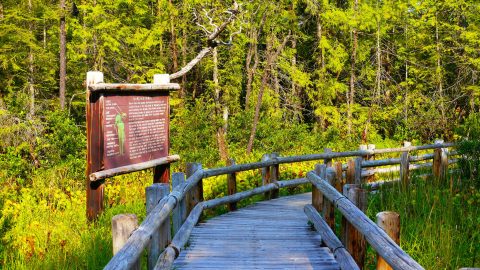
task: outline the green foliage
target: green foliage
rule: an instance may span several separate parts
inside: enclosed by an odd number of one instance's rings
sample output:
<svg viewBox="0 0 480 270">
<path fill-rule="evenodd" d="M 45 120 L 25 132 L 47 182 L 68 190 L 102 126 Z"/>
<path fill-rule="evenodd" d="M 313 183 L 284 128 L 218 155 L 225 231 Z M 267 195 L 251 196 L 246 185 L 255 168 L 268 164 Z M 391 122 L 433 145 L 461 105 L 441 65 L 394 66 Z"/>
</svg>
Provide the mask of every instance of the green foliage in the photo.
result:
<svg viewBox="0 0 480 270">
<path fill-rule="evenodd" d="M 480 138 L 480 114 L 475 112 L 474 114 L 470 114 L 463 124 L 458 127 L 457 132 L 461 137 L 461 139 L 458 144 L 457 150 L 461 157 L 459 162 L 463 176 L 475 182 L 477 187 L 480 187 Z"/>
<path fill-rule="evenodd" d="M 408 191 L 401 191 L 399 187 L 385 189 L 369 198 L 368 216 L 373 220 L 378 212 L 385 211 L 394 211 L 400 214 L 401 223 L 400 242 L 401 248 L 409 254 L 421 265 L 428 269 L 457 269 L 463 267 L 478 267 L 480 263 L 480 221 L 479 217 L 480 193 L 473 183 L 461 178 L 457 175 L 450 175 L 451 183 L 439 186 L 437 181 L 430 179 L 424 180 L 414 175 Z M 370 248 L 367 257 L 367 264 L 373 268 L 376 260 L 376 253 Z"/>
</svg>

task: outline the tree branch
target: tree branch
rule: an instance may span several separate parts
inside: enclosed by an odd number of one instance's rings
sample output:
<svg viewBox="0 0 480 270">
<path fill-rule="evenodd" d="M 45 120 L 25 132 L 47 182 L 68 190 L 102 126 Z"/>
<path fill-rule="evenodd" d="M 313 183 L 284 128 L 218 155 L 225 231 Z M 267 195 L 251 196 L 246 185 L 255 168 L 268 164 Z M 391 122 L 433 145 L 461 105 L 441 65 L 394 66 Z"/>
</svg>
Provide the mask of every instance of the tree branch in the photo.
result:
<svg viewBox="0 0 480 270">
<path fill-rule="evenodd" d="M 214 28 L 213 32 L 208 31 L 205 27 L 197 23 L 197 24 L 201 26 L 204 31 L 209 35 L 207 38 L 207 44 L 208 46 L 201 50 L 200 53 L 179 71 L 170 75 L 170 80 L 174 80 L 183 76 L 187 73 L 199 62 L 214 48 L 219 44 L 231 45 L 233 35 L 241 33 L 241 27 L 240 30 L 231 34 L 229 43 L 214 40 L 226 29 L 226 28 L 235 18 L 239 11 L 239 6 L 235 1 L 234 3 L 233 9 L 229 10 L 230 17 L 219 26 Z M 211 25 L 215 25 L 212 18 L 208 16 L 208 12 L 204 11 L 206 13 Z"/>
</svg>

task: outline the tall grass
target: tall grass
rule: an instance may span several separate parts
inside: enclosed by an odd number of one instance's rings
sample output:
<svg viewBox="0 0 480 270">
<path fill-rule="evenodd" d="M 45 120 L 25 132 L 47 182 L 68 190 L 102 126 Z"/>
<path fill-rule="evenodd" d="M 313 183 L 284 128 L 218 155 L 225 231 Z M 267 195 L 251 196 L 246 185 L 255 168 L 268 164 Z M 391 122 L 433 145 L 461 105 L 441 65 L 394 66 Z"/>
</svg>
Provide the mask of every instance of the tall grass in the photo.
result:
<svg viewBox="0 0 480 270">
<path fill-rule="evenodd" d="M 370 197 L 367 214 L 374 221 L 376 213 L 383 211 L 394 211 L 400 213 L 401 223 L 401 235 L 400 246 L 418 262 L 427 269 L 457 269 L 461 267 L 480 267 L 480 192 L 475 186 L 475 182 L 463 180 L 458 175 L 449 175 L 448 180 L 441 184 L 435 179 L 412 176 L 411 184 L 407 190 L 403 190 L 397 185 L 391 188 L 385 188 Z M 367 256 L 367 263 L 372 267 L 375 261 L 375 252 L 370 249 Z"/>
</svg>

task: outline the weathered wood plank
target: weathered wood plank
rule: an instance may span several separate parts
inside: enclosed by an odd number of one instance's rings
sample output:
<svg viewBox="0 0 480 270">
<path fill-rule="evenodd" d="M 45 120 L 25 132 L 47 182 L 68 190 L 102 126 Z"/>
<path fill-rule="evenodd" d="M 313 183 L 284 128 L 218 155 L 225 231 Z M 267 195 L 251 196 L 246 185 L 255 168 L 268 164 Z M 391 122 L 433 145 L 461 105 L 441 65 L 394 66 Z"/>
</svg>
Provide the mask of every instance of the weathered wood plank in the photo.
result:
<svg viewBox="0 0 480 270">
<path fill-rule="evenodd" d="M 332 253 L 326 248 L 321 246 L 321 237 L 309 228 L 306 217 L 302 212 L 303 206 L 311 200 L 310 194 L 303 194 L 298 196 L 290 196 L 258 203 L 211 219 L 193 228 L 188 246 L 175 261 L 173 265 L 174 269 L 326 269 L 339 269 L 339 265 L 335 260 Z M 276 185 L 272 183 L 256 189 L 259 195 L 266 191 L 262 188 L 269 187 L 276 188 L 283 183 L 279 181 Z M 213 201 L 215 202 L 209 206 L 216 205 L 221 202 L 217 199 L 203 202 L 205 206 Z M 308 179 L 296 179 L 303 182 Z M 226 200 L 221 203 L 228 203 Z M 241 192 L 234 195 L 242 194 Z"/>
<path fill-rule="evenodd" d="M 180 85 L 176 83 L 160 84 L 130 84 L 124 83 L 126 84 L 120 83 L 96 83 L 98 84 L 89 85 L 88 88 L 91 92 L 102 91 L 102 92 L 109 91 L 163 91 L 176 90 L 180 89 Z"/>
<path fill-rule="evenodd" d="M 372 221 L 351 202 L 344 196 L 338 192 L 325 181 L 319 177 L 313 172 L 309 172 L 306 177 L 319 188 L 325 196 L 335 204 L 339 210 L 355 228 L 363 234 L 370 245 L 391 265 L 396 269 L 406 269 L 424 269 L 406 253 L 380 228 Z"/>
<path fill-rule="evenodd" d="M 186 182 L 178 186 L 166 197 L 160 201 L 157 205 L 145 219 L 139 227 L 130 237 L 123 247 L 109 262 L 104 269 L 131 269 L 139 258 L 149 242 L 152 235 L 169 216 L 176 204 L 184 198 L 186 193 L 202 179 L 203 175 L 203 170 L 199 169 L 193 175 L 188 178 Z"/>
<path fill-rule="evenodd" d="M 147 264 L 147 269 L 153 269 L 160 254 L 163 250 L 169 243 L 171 238 L 170 229 L 170 220 L 167 218 L 160 227 L 157 231 L 152 234 L 150 242 L 147 248 L 148 255 Z M 159 202 L 159 201 L 165 197 L 169 194 L 170 188 L 168 184 L 162 183 L 154 183 L 146 188 L 146 210 L 147 216 L 152 211 Z"/>
<path fill-rule="evenodd" d="M 244 164 L 240 164 L 233 166 L 218 168 L 208 169 L 204 171 L 204 177 L 210 177 L 244 171 L 263 168 L 264 167 L 280 164 L 300 162 L 309 161 L 330 159 L 346 157 L 369 156 L 367 155 L 401 152 L 423 150 L 452 147 L 456 145 L 453 143 L 445 143 L 441 144 L 436 144 L 398 148 L 353 151 L 324 153 L 298 156 L 282 157 L 277 157 L 266 161 Z"/>
<path fill-rule="evenodd" d="M 131 165 L 124 166 L 112 169 L 100 171 L 99 172 L 91 173 L 89 176 L 90 181 L 95 182 L 93 181 L 98 181 L 106 178 L 124 174 L 142 170 L 152 168 L 161 165 L 165 164 L 169 164 L 180 160 L 180 155 L 172 155 L 157 159 Z"/>
<path fill-rule="evenodd" d="M 328 247 L 332 250 L 334 255 L 342 270 L 353 270 L 360 269 L 357 265 L 354 260 L 348 252 L 332 230 L 330 226 L 323 220 L 319 214 L 312 205 L 307 205 L 303 208 L 305 213 L 309 219 L 314 225 L 317 231 L 322 237 L 322 239 Z"/>
<path fill-rule="evenodd" d="M 120 214 L 112 217 L 112 234 L 113 250 L 113 254 L 116 254 L 125 244 L 132 233 L 137 229 L 138 225 L 138 220 L 136 215 L 132 214 Z M 140 269 L 140 261 L 136 261 L 132 269 Z"/>
</svg>

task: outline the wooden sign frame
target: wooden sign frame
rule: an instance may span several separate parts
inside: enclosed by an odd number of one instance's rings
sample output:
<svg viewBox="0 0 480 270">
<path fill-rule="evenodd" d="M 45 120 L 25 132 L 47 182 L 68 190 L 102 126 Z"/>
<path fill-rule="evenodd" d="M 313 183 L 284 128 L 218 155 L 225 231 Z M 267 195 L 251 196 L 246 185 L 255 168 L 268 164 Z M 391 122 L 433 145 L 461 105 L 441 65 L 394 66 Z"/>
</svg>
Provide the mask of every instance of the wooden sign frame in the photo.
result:
<svg viewBox="0 0 480 270">
<path fill-rule="evenodd" d="M 87 216 L 89 220 L 95 219 L 103 210 L 103 183 L 105 178 L 117 175 L 154 167 L 153 183 L 169 183 L 169 163 L 179 160 L 178 155 L 169 156 L 169 92 L 180 88 L 179 84 L 169 83 L 168 74 L 155 75 L 153 84 L 109 84 L 103 83 L 103 72 L 87 72 L 87 100 L 86 104 L 87 132 Z"/>
</svg>

